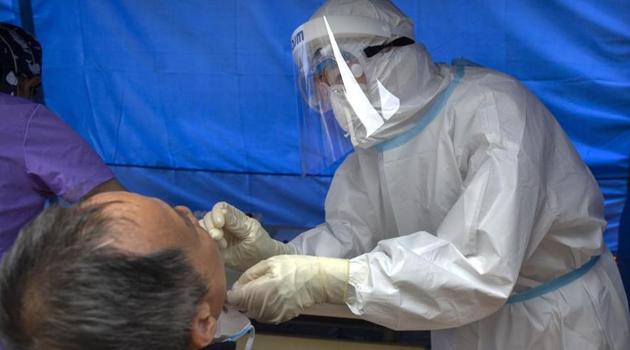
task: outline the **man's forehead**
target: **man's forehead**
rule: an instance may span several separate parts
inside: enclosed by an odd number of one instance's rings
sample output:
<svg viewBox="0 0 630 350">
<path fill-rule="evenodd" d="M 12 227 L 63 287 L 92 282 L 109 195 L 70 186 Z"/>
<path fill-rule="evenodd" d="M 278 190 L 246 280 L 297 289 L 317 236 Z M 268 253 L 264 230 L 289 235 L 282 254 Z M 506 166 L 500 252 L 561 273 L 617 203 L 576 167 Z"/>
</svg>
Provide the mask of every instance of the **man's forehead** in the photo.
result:
<svg viewBox="0 0 630 350">
<path fill-rule="evenodd" d="M 123 192 L 111 192 L 96 195 L 83 205 L 108 203 L 102 214 L 109 217 L 117 228 L 103 240 L 110 246 L 135 253 L 146 254 L 165 249 L 178 248 L 180 244 L 177 232 L 179 228 L 173 215 L 169 211 L 167 205 L 155 199 Z"/>
<path fill-rule="evenodd" d="M 157 199 L 122 191 L 116 192 L 107 192 L 98 194 L 82 203 L 83 206 L 98 205 L 106 204 L 106 206 L 103 210 L 105 215 L 117 221 L 121 219 L 131 220 L 135 222 L 148 221 L 166 223 L 170 223 L 172 218 L 170 214 L 170 207 Z"/>
<path fill-rule="evenodd" d="M 110 191 L 108 192 L 99 193 L 89 198 L 83 202 L 84 205 L 99 204 L 109 202 L 117 202 L 130 204 L 135 203 L 139 203 L 151 200 L 150 198 L 129 192 L 123 191 Z"/>
</svg>

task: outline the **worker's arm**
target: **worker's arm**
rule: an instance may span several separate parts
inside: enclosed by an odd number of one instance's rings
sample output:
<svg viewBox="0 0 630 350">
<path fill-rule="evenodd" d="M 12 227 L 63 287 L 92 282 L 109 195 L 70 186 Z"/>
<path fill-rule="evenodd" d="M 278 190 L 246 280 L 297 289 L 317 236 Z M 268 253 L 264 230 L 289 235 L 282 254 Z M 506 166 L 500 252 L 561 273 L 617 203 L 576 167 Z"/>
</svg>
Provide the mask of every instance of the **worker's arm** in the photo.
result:
<svg viewBox="0 0 630 350">
<path fill-rule="evenodd" d="M 462 191 L 435 232 L 420 231 L 403 236 L 382 240 L 378 239 L 380 226 L 374 223 L 376 216 L 381 222 L 388 220 L 386 208 L 380 213 L 370 207 L 379 191 L 377 184 L 355 188 L 354 178 L 341 179 L 344 187 L 331 187 L 336 206 L 327 208 L 327 223 L 299 237 L 292 242 L 302 254 L 309 254 L 350 257 L 349 280 L 346 303 L 354 313 L 367 320 L 398 330 L 440 329 L 460 326 L 488 316 L 504 305 L 516 282 L 536 222 L 541 212 L 551 211 L 544 207 L 545 184 L 539 173 L 544 166 L 537 157 L 542 157 L 542 144 L 531 140 L 525 149 L 520 137 L 522 133 L 507 135 L 502 132 L 493 121 L 500 111 L 493 110 L 493 102 L 489 101 L 488 105 L 474 121 L 478 124 L 468 126 L 470 134 L 465 170 L 462 176 Z M 368 247 L 375 237 L 379 241 L 373 251 L 357 256 L 351 254 Z M 512 121 L 524 127 L 525 121 L 522 115 L 515 114 Z M 519 113 L 521 106 L 509 106 Z"/>
<path fill-rule="evenodd" d="M 221 248 L 225 264 L 230 267 L 244 271 L 260 261 L 276 255 L 296 253 L 294 248 L 270 237 L 259 221 L 247 215 L 237 208 L 225 202 L 218 202 L 213 207 L 198 223 L 216 240 Z"/>
<path fill-rule="evenodd" d="M 528 130 L 526 118 L 543 118 L 542 114 L 525 116 L 524 105 L 509 100 L 499 103 L 504 108 L 497 110 L 497 101 L 489 101 L 468 126 L 466 139 L 460 145 L 461 149 L 462 191 L 434 233 L 421 231 L 404 236 L 381 241 L 374 250 L 351 260 L 347 304 L 354 313 L 370 321 L 398 330 L 442 329 L 461 326 L 483 318 L 495 312 L 504 305 L 516 284 L 525 255 L 533 236 L 543 234 L 545 228 L 536 224 L 553 216 L 552 208 L 546 207 L 546 183 L 543 174 L 546 166 L 554 166 L 545 163 L 547 151 L 534 133 L 538 130 Z M 505 132 L 501 129 L 505 124 L 498 120 L 500 114 L 510 121 L 511 132 Z M 511 111 L 514 115 L 506 115 L 506 111 Z"/>
<path fill-rule="evenodd" d="M 295 248 L 297 254 L 301 254 L 342 258 L 352 258 L 372 250 L 379 241 L 387 237 L 387 225 L 393 223 L 391 213 L 384 212 L 382 203 L 387 202 L 379 188 L 378 169 L 377 165 L 360 158 L 357 154 L 353 153 L 348 156 L 336 171 L 327 196 L 325 205 L 326 213 L 325 222 L 301 234 L 287 244 Z"/>
<path fill-rule="evenodd" d="M 506 301 L 516 282 L 540 201 L 540 190 L 535 173 L 536 165 L 519 156 L 519 145 L 500 137 L 489 139 L 470 156 L 474 160 L 464 181 L 466 186 L 436 232 L 417 232 L 405 236 L 381 240 L 374 250 L 349 260 L 348 275 L 341 273 L 345 259 L 329 259 L 322 268 L 316 259 L 299 256 L 283 256 L 266 260 L 248 270 L 228 294 L 228 300 L 257 320 L 276 323 L 292 318 L 314 304 L 328 302 L 346 303 L 352 312 L 367 320 L 397 330 L 441 329 L 460 326 L 485 317 L 499 309 Z M 344 216 L 305 233 L 292 242 L 302 254 L 336 256 L 343 256 L 368 246 L 376 238 L 366 220 L 380 221 L 362 217 L 369 212 L 369 203 L 361 200 L 350 204 L 340 203 Z M 343 188 L 341 198 L 357 198 L 371 191 Z M 343 299 L 327 297 L 322 291 L 333 291 L 332 295 L 343 295 Z M 374 212 L 372 216 L 387 219 Z"/>
</svg>

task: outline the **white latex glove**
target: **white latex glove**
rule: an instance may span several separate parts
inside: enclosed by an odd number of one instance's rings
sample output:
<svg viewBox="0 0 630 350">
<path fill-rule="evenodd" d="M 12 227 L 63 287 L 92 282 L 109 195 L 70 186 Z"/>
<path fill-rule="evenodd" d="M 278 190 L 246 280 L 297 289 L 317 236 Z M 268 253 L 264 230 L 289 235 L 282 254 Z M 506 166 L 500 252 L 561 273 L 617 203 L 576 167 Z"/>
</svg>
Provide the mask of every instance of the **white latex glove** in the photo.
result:
<svg viewBox="0 0 630 350">
<path fill-rule="evenodd" d="M 257 220 L 248 216 L 233 206 L 225 202 L 217 202 L 212 210 L 205 215 L 200 224 L 223 249 L 223 255 L 226 265 L 243 271 L 260 261 L 275 255 L 294 254 L 294 249 L 290 246 L 276 240 L 272 239 Z"/>
<path fill-rule="evenodd" d="M 305 309 L 315 304 L 325 303 L 344 304 L 348 285 L 349 261 L 345 259 L 329 258 L 300 255 L 283 255 L 270 258 L 255 265 L 245 272 L 227 293 L 227 301 L 250 317 L 259 321 L 277 324 L 296 317 Z"/>
</svg>

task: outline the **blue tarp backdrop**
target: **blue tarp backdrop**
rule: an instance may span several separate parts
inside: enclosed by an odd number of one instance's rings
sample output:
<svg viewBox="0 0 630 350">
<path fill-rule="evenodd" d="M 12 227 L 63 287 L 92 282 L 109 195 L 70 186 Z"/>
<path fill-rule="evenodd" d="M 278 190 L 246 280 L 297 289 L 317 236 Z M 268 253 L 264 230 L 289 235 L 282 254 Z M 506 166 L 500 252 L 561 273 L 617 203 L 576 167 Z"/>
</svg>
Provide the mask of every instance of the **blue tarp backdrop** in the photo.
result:
<svg viewBox="0 0 630 350">
<path fill-rule="evenodd" d="M 217 200 L 227 200 L 248 211 L 262 213 L 263 223 L 308 227 L 323 221 L 323 202 L 331 177 L 329 173 L 304 177 L 300 176 L 297 99 L 293 81 L 289 36 L 323 1 L 319 0 L 98 0 L 94 1 L 31 0 L 35 31 L 44 48 L 44 87 L 47 105 L 79 131 L 96 149 L 128 189 L 165 199 L 174 204 L 185 204 L 196 210 L 208 209 Z M 577 1 L 486 0 L 426 1 L 397 0 L 396 4 L 416 21 L 417 40 L 424 43 L 436 61 L 448 62 L 459 56 L 517 77 L 538 95 L 559 120 L 594 173 L 606 197 L 606 210 L 609 227 L 605 237 L 611 249 L 616 250 L 618 225 L 625 198 L 630 144 L 630 4 L 627 0 Z M 16 1 L 2 0 L 0 8 L 1 19 L 19 23 Z"/>
</svg>

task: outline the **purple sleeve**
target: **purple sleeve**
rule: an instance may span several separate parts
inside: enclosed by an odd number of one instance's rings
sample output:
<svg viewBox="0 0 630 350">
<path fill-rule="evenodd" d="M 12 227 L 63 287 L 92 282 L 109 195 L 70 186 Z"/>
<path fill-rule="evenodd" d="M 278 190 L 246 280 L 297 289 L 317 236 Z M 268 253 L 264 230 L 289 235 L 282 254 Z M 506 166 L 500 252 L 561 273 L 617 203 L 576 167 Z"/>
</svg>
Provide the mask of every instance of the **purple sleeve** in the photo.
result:
<svg viewBox="0 0 630 350">
<path fill-rule="evenodd" d="M 47 186 L 50 191 L 70 202 L 76 202 L 95 187 L 113 178 L 113 174 L 91 147 L 73 130 L 59 118 L 43 106 L 37 106 L 27 123 L 24 141 L 24 156 L 26 168 L 29 175 L 36 177 Z"/>
</svg>

